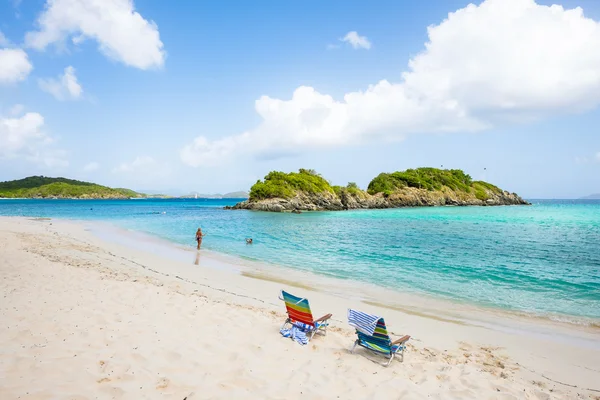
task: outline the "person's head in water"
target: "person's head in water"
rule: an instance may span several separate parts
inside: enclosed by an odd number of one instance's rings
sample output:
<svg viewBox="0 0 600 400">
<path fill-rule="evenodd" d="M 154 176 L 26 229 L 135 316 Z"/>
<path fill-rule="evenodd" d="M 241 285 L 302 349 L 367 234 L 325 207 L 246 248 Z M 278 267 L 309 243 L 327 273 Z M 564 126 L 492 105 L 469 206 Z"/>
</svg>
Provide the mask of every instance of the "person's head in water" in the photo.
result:
<svg viewBox="0 0 600 400">
<path fill-rule="evenodd" d="M 246 241 L 247 244 L 251 244 L 253 243 L 253 239 L 251 238 L 247 238 Z"/>
</svg>

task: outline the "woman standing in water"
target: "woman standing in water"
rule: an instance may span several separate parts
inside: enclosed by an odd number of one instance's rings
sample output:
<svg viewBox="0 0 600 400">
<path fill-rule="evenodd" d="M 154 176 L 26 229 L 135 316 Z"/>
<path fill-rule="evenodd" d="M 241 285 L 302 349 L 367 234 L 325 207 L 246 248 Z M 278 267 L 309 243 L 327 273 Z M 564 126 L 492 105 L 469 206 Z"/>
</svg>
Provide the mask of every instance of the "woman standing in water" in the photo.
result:
<svg viewBox="0 0 600 400">
<path fill-rule="evenodd" d="M 198 228 L 197 232 L 196 232 L 197 250 L 200 250 L 203 236 L 205 236 L 205 234 L 203 234 L 201 228 Z"/>
</svg>

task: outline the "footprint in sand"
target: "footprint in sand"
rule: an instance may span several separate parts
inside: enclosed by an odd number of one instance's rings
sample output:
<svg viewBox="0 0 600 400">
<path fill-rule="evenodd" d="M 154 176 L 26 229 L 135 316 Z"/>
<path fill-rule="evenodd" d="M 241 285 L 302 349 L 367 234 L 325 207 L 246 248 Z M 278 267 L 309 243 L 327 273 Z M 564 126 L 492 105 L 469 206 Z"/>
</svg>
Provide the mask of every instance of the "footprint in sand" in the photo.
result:
<svg viewBox="0 0 600 400">
<path fill-rule="evenodd" d="M 167 378 L 162 378 L 157 381 L 156 388 L 158 390 L 164 389 L 168 387 L 170 383 L 170 380 Z"/>
<path fill-rule="evenodd" d="M 98 363 L 99 369 L 101 373 L 105 372 L 106 366 L 106 362 L 102 360 L 101 359 Z"/>
</svg>

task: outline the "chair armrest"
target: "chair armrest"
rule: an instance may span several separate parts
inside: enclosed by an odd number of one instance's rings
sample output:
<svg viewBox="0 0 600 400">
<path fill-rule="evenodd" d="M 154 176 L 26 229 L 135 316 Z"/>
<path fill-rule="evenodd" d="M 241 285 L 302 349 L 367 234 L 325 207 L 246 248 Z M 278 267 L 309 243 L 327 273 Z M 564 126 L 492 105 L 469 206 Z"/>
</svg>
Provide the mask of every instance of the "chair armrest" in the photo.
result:
<svg viewBox="0 0 600 400">
<path fill-rule="evenodd" d="M 325 315 L 320 318 L 313 321 L 313 323 L 326 321 L 327 320 L 331 318 L 332 316 L 332 314 L 329 314 Z"/>
<path fill-rule="evenodd" d="M 409 340 L 411 336 L 410 335 L 406 335 L 401 338 L 391 343 L 393 345 L 400 344 L 405 342 Z"/>
</svg>

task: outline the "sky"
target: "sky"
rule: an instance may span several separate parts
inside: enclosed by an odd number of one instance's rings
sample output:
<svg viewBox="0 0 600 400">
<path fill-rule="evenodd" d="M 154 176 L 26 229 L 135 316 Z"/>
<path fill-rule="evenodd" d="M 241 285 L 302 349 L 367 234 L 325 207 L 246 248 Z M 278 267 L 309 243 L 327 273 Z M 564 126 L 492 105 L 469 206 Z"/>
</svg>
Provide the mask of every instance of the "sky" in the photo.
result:
<svg viewBox="0 0 600 400">
<path fill-rule="evenodd" d="M 600 191 L 600 2 L 593 0 L 563 0 L 558 4 L 546 0 L 416 1 L 222 1 L 218 2 L 143 0 L 0 0 L 0 182 L 32 175 L 61 176 L 113 186 L 175 194 L 194 192 L 211 193 L 245 190 L 272 170 L 315 169 L 334 184 L 357 183 L 364 189 L 377 174 L 425 166 L 463 169 L 475 179 L 483 179 L 528 198 L 576 198 Z"/>
</svg>

